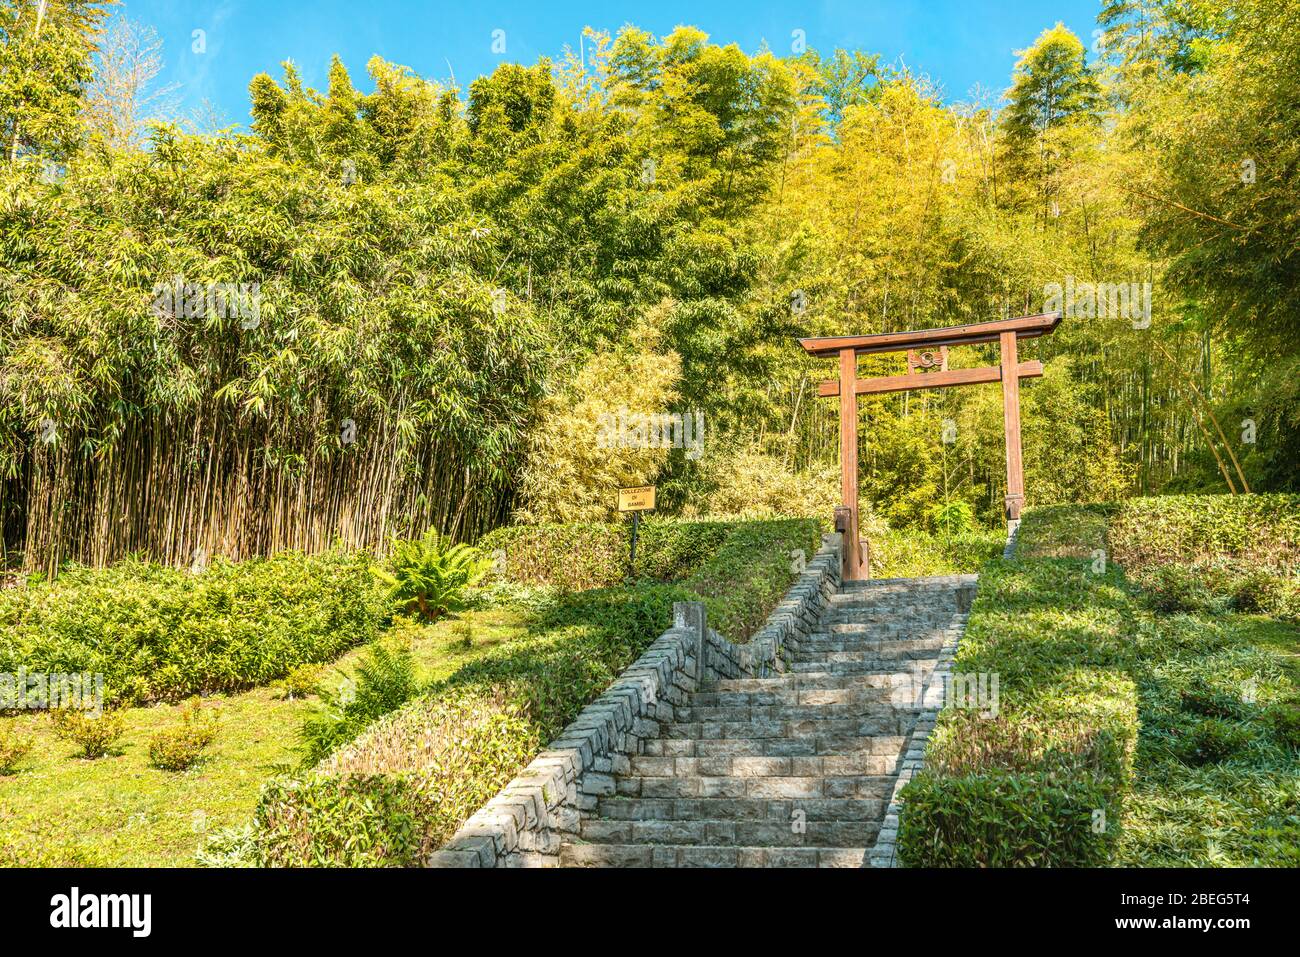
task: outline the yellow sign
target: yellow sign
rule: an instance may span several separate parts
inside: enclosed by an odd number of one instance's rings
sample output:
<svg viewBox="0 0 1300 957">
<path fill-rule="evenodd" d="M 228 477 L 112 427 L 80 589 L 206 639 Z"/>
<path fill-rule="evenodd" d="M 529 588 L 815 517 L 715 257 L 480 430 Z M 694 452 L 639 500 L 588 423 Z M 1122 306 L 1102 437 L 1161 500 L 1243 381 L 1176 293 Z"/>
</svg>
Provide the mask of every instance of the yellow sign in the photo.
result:
<svg viewBox="0 0 1300 957">
<path fill-rule="evenodd" d="M 645 486 L 636 488 L 620 489 L 618 495 L 618 512 L 634 512 L 654 509 L 656 486 Z"/>
</svg>

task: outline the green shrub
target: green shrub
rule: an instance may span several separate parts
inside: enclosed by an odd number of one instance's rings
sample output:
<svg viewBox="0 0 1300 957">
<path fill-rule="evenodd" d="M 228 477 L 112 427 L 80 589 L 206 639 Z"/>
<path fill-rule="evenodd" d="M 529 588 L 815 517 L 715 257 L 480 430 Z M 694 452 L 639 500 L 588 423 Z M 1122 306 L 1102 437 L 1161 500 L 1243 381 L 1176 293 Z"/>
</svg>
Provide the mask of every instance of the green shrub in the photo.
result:
<svg viewBox="0 0 1300 957">
<path fill-rule="evenodd" d="M 704 601 L 710 626 L 734 642 L 745 642 L 762 624 L 787 591 L 806 562 L 812 559 L 820 545 L 821 524 L 815 519 L 775 519 L 735 523 L 729 535 L 713 555 L 680 582 L 683 587 Z"/>
<path fill-rule="evenodd" d="M 952 534 L 934 534 L 915 529 L 895 530 L 880 523 L 863 530 L 869 544 L 872 577 L 879 578 L 919 577 L 978 572 L 985 563 L 1001 555 L 1005 546 L 1005 533 L 1001 530 L 973 530 Z"/>
<path fill-rule="evenodd" d="M 317 693 L 323 670 L 323 666 L 318 664 L 301 664 L 291 669 L 286 676 L 277 683 L 277 689 L 280 697 L 285 700 L 304 699 Z"/>
<path fill-rule="evenodd" d="M 1204 679 L 1195 679 L 1190 685 L 1179 692 L 1180 707 L 1185 711 L 1203 716 L 1237 719 L 1245 716 L 1245 706 L 1240 698 L 1217 690 Z"/>
<path fill-rule="evenodd" d="M 493 557 L 498 576 L 515 583 L 556 585 L 572 591 L 619 585 L 627 576 L 630 547 L 630 521 L 616 523 L 582 523 L 563 525 L 519 525 L 494 530 L 479 543 L 483 551 Z M 667 582 L 686 576 L 716 554 L 731 533 L 743 524 L 738 522 L 648 518 L 640 524 L 635 577 Z"/>
<path fill-rule="evenodd" d="M 300 733 L 305 765 L 315 764 L 341 744 L 351 739 L 372 722 L 399 707 L 417 692 L 414 662 L 409 648 L 389 641 L 380 641 L 367 648 L 356 668 L 355 677 L 343 679 L 337 691 L 321 690 L 322 706 L 306 719 Z"/>
<path fill-rule="evenodd" d="M 949 536 L 969 533 L 976 528 L 975 513 L 968 502 L 959 499 L 953 501 L 937 504 L 930 510 L 929 517 L 934 528 L 941 535 Z"/>
<path fill-rule="evenodd" d="M 497 575 L 515 583 L 553 585 L 572 590 L 580 590 L 617 584 L 624 577 L 628 555 L 627 530 L 624 525 L 611 523 L 576 523 L 544 525 L 518 525 L 499 528 L 488 534 L 478 543 L 482 552 L 494 560 Z"/>
<path fill-rule="evenodd" d="M 1198 766 L 1225 761 L 1235 756 L 1250 744 L 1250 734 L 1245 729 L 1220 718 L 1206 718 L 1181 730 L 1174 739 L 1173 752 L 1180 761 L 1190 766 Z"/>
<path fill-rule="evenodd" d="M 275 781 L 263 792 L 256 814 L 255 844 L 258 863 L 270 866 L 415 866 L 448 837 L 465 818 L 494 795 L 535 752 L 540 743 L 533 728 L 499 689 L 465 690 L 415 700 L 382 720 L 303 778 Z"/>
<path fill-rule="evenodd" d="M 0 723 L 0 776 L 6 776 L 14 773 L 18 764 L 30 751 L 33 743 L 30 736 L 20 735 L 10 730 Z"/>
<path fill-rule="evenodd" d="M 1256 568 L 1284 574 L 1293 571 L 1300 562 L 1300 495 L 1257 494 L 1249 495 L 1188 495 L 1136 498 L 1124 501 L 1114 514 L 1109 531 L 1114 560 L 1133 573 L 1151 566 L 1201 563 L 1223 558 L 1239 559 Z"/>
<path fill-rule="evenodd" d="M 1294 750 L 1300 750 L 1300 706 L 1294 703 L 1280 703 L 1267 709 L 1265 713 L 1265 718 L 1271 734 L 1276 742 L 1282 746 Z"/>
<path fill-rule="evenodd" d="M 440 535 L 436 528 L 430 528 L 420 540 L 395 540 L 385 569 L 375 569 L 375 574 L 388 587 L 387 600 L 405 613 L 417 612 L 426 622 L 463 606 L 467 590 L 474 585 L 487 573 L 490 562 L 482 558 L 478 550 L 463 543 L 455 544 Z"/>
<path fill-rule="evenodd" d="M 193 699 L 182 707 L 178 723 L 155 734 L 150 740 L 148 752 L 151 766 L 162 771 L 184 771 L 196 764 L 216 736 L 218 718 L 214 713 L 204 711 L 198 699 Z"/>
<path fill-rule="evenodd" d="M 242 689 L 271 682 L 303 663 L 330 661 L 349 648 L 372 638 L 385 613 L 382 591 L 372 577 L 366 555 L 334 552 L 311 557 L 290 553 L 236 563 L 217 561 L 199 575 L 131 560 L 105 569 L 72 568 L 52 582 L 0 592 L 0 671 L 15 672 L 20 664 L 30 671 L 103 673 L 109 701 L 132 704 Z"/>
<path fill-rule="evenodd" d="M 1068 777 L 1047 772 L 995 772 L 949 777 L 926 771 L 913 778 L 905 787 L 897 848 L 901 865 L 909 867 L 1006 867 L 1099 866 L 1107 862 L 1116 833 L 1107 819 L 1118 814 L 1114 795 L 1088 777 Z"/>
<path fill-rule="evenodd" d="M 1226 600 L 1215 593 L 1205 576 L 1192 567 L 1177 564 L 1150 567 L 1137 578 L 1148 602 L 1155 611 L 1162 614 L 1189 613 L 1220 613 L 1226 609 Z"/>
<path fill-rule="evenodd" d="M 96 759 L 109 754 L 112 747 L 125 731 L 125 724 L 120 712 L 106 711 L 98 715 L 76 709 L 56 709 L 51 715 L 56 735 L 75 744 L 80 748 L 80 756 L 87 759 Z"/>
<path fill-rule="evenodd" d="M 1017 558 L 1070 558 L 1093 559 L 1095 551 L 1108 549 L 1108 525 L 1111 518 L 1121 506 L 1121 503 L 1108 502 L 1078 505 L 1060 505 L 1038 506 L 1027 509 L 1017 539 Z"/>
</svg>

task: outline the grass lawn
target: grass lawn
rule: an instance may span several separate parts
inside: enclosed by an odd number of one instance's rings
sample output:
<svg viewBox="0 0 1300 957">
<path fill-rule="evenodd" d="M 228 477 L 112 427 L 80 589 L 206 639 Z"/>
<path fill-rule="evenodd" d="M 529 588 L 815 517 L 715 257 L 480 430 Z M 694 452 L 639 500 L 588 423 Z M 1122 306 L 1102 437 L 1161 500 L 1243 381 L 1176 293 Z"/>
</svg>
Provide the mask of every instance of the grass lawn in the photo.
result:
<svg viewBox="0 0 1300 957">
<path fill-rule="evenodd" d="M 54 736 L 47 714 L 21 714 L 0 718 L 6 730 L 32 736 L 34 746 L 12 775 L 0 777 L 0 866 L 182 866 L 194 864 L 194 854 L 210 831 L 245 823 L 252 815 L 263 782 L 282 766 L 296 764 L 297 732 L 316 699 L 281 700 L 273 688 L 265 687 L 238 694 L 205 699 L 220 709 L 220 729 L 205 761 L 188 772 L 163 772 L 148 766 L 148 741 L 155 732 L 178 720 L 179 705 L 163 705 L 125 710 L 126 731 L 111 756 L 91 761 L 74 756 L 75 746 Z M 411 647 L 421 681 L 435 681 L 524 633 L 523 612 L 509 607 L 492 607 L 412 630 Z M 363 650 L 355 649 L 324 670 L 321 683 L 341 682 Z M 472 647 L 461 648 L 463 622 L 473 626 Z"/>
</svg>

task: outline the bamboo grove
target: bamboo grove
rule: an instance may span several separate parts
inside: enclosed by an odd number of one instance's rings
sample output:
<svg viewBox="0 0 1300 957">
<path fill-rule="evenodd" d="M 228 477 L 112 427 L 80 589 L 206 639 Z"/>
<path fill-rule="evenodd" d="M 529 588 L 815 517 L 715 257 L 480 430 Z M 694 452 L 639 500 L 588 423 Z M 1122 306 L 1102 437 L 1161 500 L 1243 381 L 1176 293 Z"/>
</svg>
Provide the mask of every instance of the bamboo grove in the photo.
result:
<svg viewBox="0 0 1300 957">
<path fill-rule="evenodd" d="M 627 409 L 699 414 L 708 425 L 705 455 L 645 454 L 598 474 L 660 484 L 663 507 L 690 514 L 730 510 L 739 499 L 773 511 L 804 511 L 834 497 L 835 423 L 810 394 L 826 371 L 800 356 L 795 336 L 950 325 L 1042 310 L 1058 288 L 1145 288 L 1145 322 L 1073 306 L 1058 334 L 1031 347 L 1050 372 L 1025 390 L 1026 471 L 1039 504 L 1169 490 L 1294 490 L 1300 465 L 1300 358 L 1295 344 L 1298 116 L 1298 51 L 1282 26 L 1298 14 L 1296 0 L 1184 3 L 1167 0 L 1107 0 L 1092 49 L 1059 24 L 1027 42 L 1004 99 L 975 93 L 961 100 L 862 51 L 747 54 L 683 26 L 662 39 L 628 27 L 615 38 L 593 33 L 585 58 L 504 65 L 461 90 L 375 58 L 367 66 L 372 93 L 360 93 L 337 58 L 324 91 L 307 88 L 295 67 L 250 82 L 251 129 L 200 132 L 178 120 L 109 131 L 78 102 L 95 76 L 103 3 L 52 7 L 60 66 L 42 76 L 49 95 L 15 83 L 43 39 L 23 36 L 25 2 L 0 0 L 0 122 L 11 145 L 0 172 L 0 506 L 5 562 L 52 573 L 66 560 L 104 564 L 136 552 L 176 566 L 343 542 L 373 548 L 430 526 L 470 540 L 509 519 L 599 514 L 613 499 L 599 482 L 573 481 L 594 451 L 574 448 L 600 415 Z M 863 402 L 862 495 L 895 525 L 933 523 L 936 504 L 965 501 L 978 521 L 996 521 L 1002 489 L 1000 413 L 993 393 L 955 390 Z"/>
</svg>

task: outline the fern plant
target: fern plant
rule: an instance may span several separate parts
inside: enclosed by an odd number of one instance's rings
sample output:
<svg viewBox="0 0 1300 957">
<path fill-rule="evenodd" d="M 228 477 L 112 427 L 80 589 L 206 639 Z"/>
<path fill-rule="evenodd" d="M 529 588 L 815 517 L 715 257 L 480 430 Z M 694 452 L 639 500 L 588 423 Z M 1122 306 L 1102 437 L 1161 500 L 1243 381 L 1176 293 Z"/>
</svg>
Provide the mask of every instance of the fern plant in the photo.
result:
<svg viewBox="0 0 1300 957">
<path fill-rule="evenodd" d="M 474 548 L 464 544 L 454 544 L 431 527 L 420 540 L 395 540 L 387 569 L 376 569 L 376 575 L 389 587 L 389 598 L 403 613 L 417 612 L 424 620 L 432 620 L 449 611 L 463 607 L 467 590 L 480 581 L 490 568 L 491 561 Z"/>
<path fill-rule="evenodd" d="M 341 683 L 336 691 L 324 687 L 320 689 L 321 705 L 307 717 L 299 733 L 304 766 L 312 766 L 343 744 L 349 741 L 376 720 L 401 706 L 420 690 L 410 648 L 381 641 L 370 646 L 357 664 L 354 675 Z"/>
</svg>

